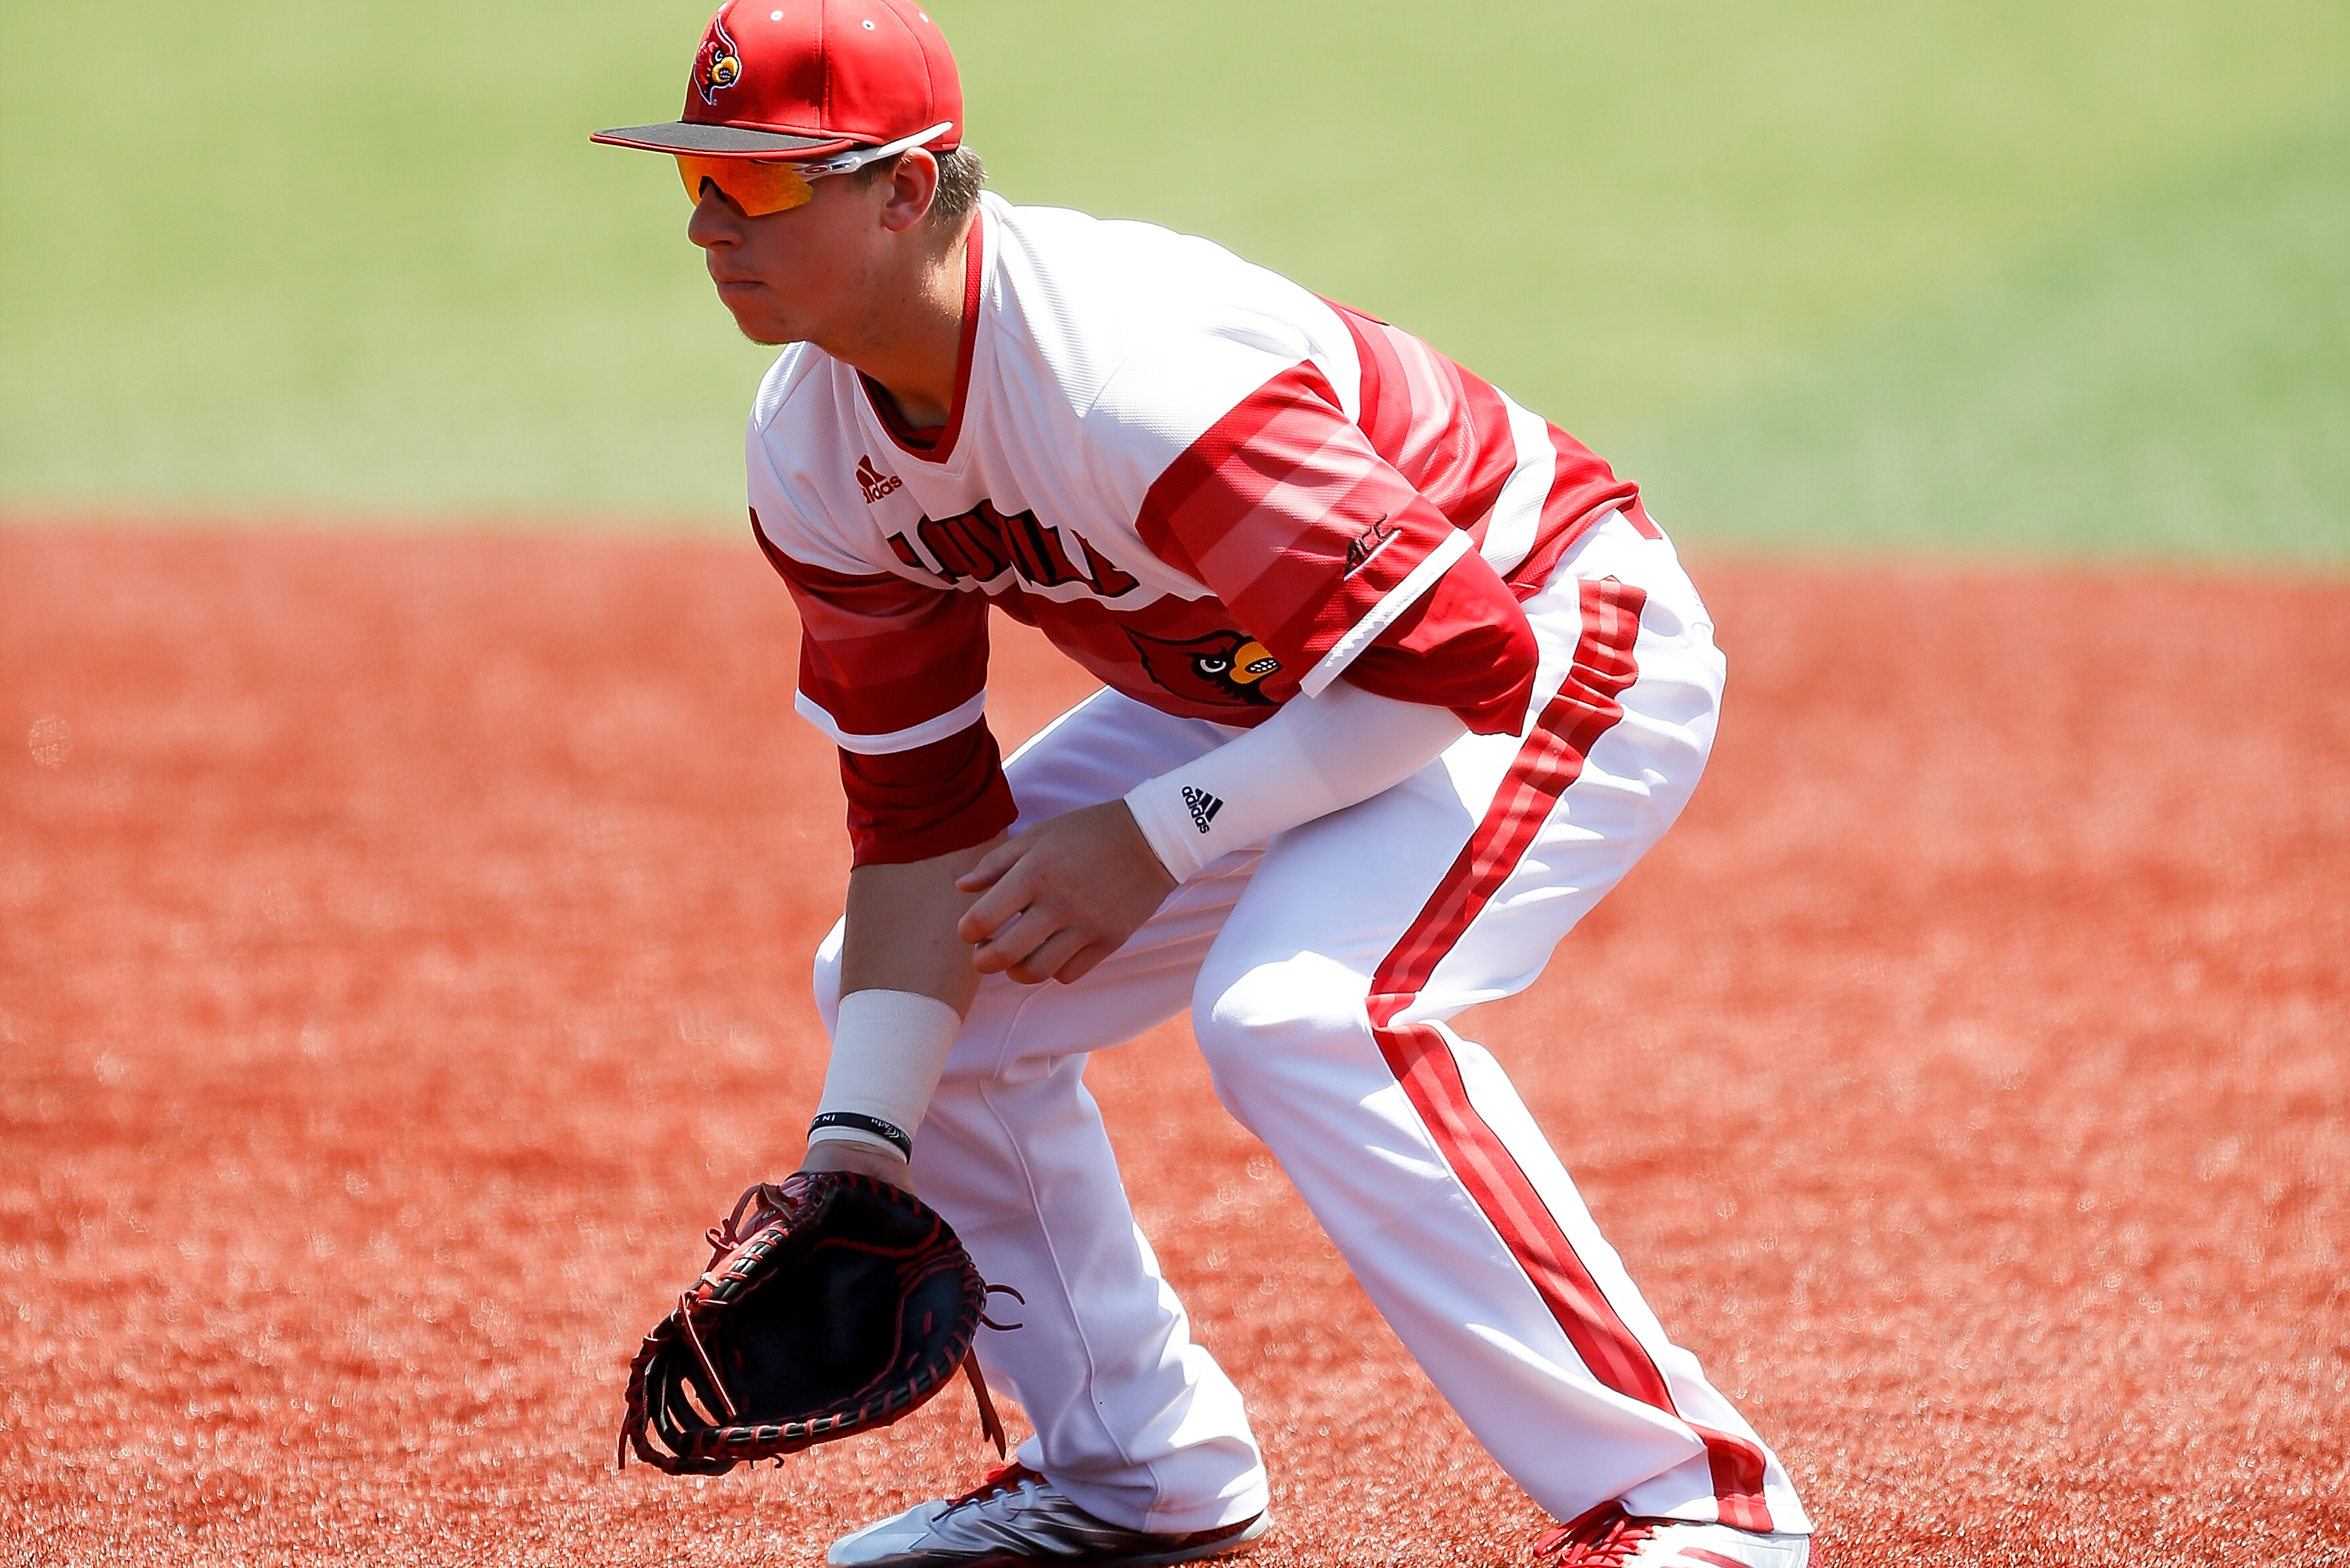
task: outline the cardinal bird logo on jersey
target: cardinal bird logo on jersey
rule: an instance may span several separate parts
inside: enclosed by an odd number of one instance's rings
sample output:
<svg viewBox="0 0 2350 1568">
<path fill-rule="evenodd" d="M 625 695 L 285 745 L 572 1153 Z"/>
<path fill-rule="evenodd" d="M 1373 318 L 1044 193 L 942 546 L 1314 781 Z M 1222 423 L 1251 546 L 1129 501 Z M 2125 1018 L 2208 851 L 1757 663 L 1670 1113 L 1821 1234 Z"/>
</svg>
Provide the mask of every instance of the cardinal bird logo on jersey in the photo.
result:
<svg viewBox="0 0 2350 1568">
<path fill-rule="evenodd" d="M 1273 705 L 1273 700 L 1262 691 L 1263 680 L 1281 669 L 1279 661 L 1263 644 L 1239 630 L 1225 630 L 1187 641 L 1168 641 L 1128 631 L 1147 672 L 1155 682 L 1174 694 L 1197 701 L 1220 704 Z"/>
<path fill-rule="evenodd" d="M 738 49 L 721 19 L 714 17 L 697 57 L 694 67 L 693 85 L 704 103 L 715 107 L 717 92 L 733 86 L 740 79 L 742 69 Z"/>
</svg>

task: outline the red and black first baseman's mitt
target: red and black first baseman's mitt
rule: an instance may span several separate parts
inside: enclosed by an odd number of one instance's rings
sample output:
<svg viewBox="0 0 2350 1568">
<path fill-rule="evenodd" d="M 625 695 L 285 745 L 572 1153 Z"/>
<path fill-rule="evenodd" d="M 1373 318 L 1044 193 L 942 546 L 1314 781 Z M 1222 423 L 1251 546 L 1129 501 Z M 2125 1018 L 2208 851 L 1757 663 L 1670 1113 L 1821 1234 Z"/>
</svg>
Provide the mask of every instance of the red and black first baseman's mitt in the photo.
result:
<svg viewBox="0 0 2350 1568">
<path fill-rule="evenodd" d="M 708 1475 L 893 1423 L 935 1396 L 960 1366 L 970 1376 L 984 1433 L 1003 1453 L 1006 1438 L 971 1350 L 990 1293 L 953 1231 L 939 1215 L 908 1192 L 860 1174 L 802 1173 L 745 1190 L 726 1222 L 709 1231 L 712 1262 L 671 1313 L 648 1334 L 631 1364 L 619 1459 L 624 1468 L 629 1449 L 667 1473 Z"/>
</svg>

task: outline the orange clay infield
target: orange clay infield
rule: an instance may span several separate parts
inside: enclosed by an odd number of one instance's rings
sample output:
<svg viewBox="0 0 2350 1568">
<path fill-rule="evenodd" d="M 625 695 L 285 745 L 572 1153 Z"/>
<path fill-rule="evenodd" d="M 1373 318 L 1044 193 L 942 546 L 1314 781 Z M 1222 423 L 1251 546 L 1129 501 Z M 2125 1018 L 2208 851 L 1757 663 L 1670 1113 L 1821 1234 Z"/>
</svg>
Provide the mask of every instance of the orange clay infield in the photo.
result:
<svg viewBox="0 0 2350 1568">
<path fill-rule="evenodd" d="M 894 1430 L 701 1484 L 612 1464 L 626 1360 L 707 1255 L 700 1237 L 746 1182 L 794 1165 L 824 1060 L 806 960 L 837 909 L 847 865 L 832 756 L 791 709 L 795 641 L 785 594 L 747 544 L 0 531 L 0 1563 L 814 1563 L 832 1533 L 978 1479 L 990 1460 L 960 1385 Z M 2350 586 L 2174 574 L 1814 569 L 1699 561 L 1732 668 L 1717 759 L 1688 816 L 1519 999 L 1465 1020 L 1504 1060 L 1663 1320 L 1778 1447 L 1819 1516 L 1822 1564 L 2350 1563 Z M 1263 1568 L 1523 1563 L 1540 1516 L 1473 1444 L 1381 1324 L 1261 1147 L 1223 1115 L 1178 1022 L 1092 1064 L 1139 1212 L 1203 1336 L 1251 1397 L 1276 1499 Z M 1069 666 L 1010 628 L 993 678 L 999 732 L 1024 736 L 1083 690 Z"/>
</svg>

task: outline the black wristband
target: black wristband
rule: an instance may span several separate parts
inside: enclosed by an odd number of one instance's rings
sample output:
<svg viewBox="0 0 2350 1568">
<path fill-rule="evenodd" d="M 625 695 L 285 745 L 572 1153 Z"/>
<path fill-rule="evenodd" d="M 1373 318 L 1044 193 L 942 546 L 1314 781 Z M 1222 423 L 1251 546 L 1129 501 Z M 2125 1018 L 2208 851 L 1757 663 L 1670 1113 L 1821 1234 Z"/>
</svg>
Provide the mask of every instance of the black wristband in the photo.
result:
<svg viewBox="0 0 2350 1568">
<path fill-rule="evenodd" d="M 819 1128 L 829 1127 L 848 1127 L 878 1136 L 896 1147 L 903 1158 L 910 1160 L 911 1137 L 895 1125 L 879 1117 L 853 1112 L 831 1111 L 820 1113 L 812 1119 L 809 1128 L 811 1136 Z"/>
</svg>

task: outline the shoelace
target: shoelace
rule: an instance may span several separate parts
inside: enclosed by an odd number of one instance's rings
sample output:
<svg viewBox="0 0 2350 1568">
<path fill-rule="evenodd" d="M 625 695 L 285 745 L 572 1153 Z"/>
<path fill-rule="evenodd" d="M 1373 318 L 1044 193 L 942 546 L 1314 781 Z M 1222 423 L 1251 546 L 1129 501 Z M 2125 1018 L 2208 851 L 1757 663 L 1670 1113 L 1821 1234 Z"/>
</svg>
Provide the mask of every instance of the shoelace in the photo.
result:
<svg viewBox="0 0 2350 1568">
<path fill-rule="evenodd" d="M 1016 1491 L 1030 1481 L 1049 1485 L 1043 1475 L 1017 1461 L 991 1470 L 978 1486 L 950 1500 L 939 1517 L 997 1494 Z"/>
<path fill-rule="evenodd" d="M 1534 1544 L 1537 1559 L 1546 1559 L 1543 1568 L 1619 1568 L 1654 1532 L 1651 1524 L 1627 1517 L 1618 1504 L 1611 1501 L 1542 1533 Z"/>
</svg>

